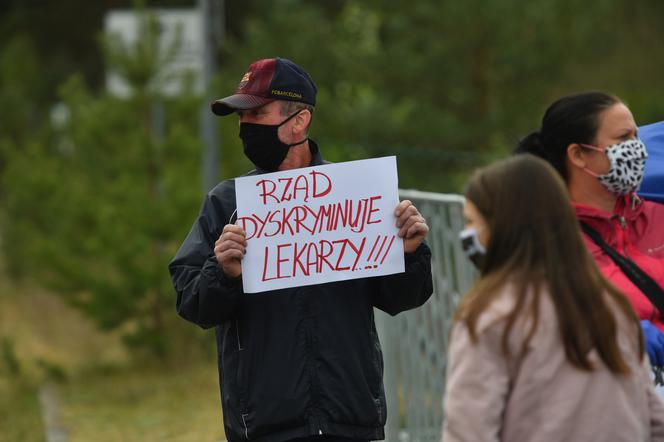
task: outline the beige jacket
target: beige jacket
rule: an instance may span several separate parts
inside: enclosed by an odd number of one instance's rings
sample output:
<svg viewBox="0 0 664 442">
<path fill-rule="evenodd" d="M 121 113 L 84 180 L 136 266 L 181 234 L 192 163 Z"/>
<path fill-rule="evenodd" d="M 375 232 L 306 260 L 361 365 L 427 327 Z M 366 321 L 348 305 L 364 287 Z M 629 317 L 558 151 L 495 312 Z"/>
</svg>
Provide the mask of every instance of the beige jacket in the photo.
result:
<svg viewBox="0 0 664 442">
<path fill-rule="evenodd" d="M 507 289 L 480 318 L 477 325 L 479 339 L 476 345 L 472 343 L 465 322 L 454 324 L 449 346 L 446 392 L 444 402 L 446 418 L 443 428 L 443 442 L 467 441 L 472 442 L 495 441 L 526 442 L 623 442 L 664 441 L 664 404 L 654 390 L 647 356 L 638 357 L 634 348 L 635 337 L 630 335 L 624 319 L 620 320 L 619 344 L 624 356 L 634 371 L 630 376 L 613 375 L 603 364 L 594 349 L 589 356 L 597 368 L 592 372 L 582 371 L 574 367 L 567 361 L 559 334 L 554 306 L 548 296 L 541 296 L 539 325 L 524 356 L 507 358 L 503 355 L 501 343 L 504 322 L 500 319 L 512 309 L 513 298 Z M 513 355 L 517 355 L 527 331 L 525 319 L 515 323 L 509 342 Z"/>
</svg>

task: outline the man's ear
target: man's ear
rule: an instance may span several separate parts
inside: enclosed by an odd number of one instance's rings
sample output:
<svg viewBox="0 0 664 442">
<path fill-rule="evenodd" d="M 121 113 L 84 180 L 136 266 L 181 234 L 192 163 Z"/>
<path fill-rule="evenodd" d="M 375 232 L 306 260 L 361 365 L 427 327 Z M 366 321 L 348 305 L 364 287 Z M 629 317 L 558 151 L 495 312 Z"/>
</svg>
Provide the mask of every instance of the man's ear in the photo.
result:
<svg viewBox="0 0 664 442">
<path fill-rule="evenodd" d="M 307 127 L 308 127 L 312 117 L 311 112 L 307 109 L 302 109 L 295 118 L 295 123 L 293 126 L 294 132 L 298 133 L 302 133 L 306 132 Z"/>
<path fill-rule="evenodd" d="M 566 153 L 567 159 L 571 165 L 581 168 L 585 168 L 587 165 L 585 157 L 585 152 L 583 148 L 577 143 L 572 143 L 567 146 Z"/>
</svg>

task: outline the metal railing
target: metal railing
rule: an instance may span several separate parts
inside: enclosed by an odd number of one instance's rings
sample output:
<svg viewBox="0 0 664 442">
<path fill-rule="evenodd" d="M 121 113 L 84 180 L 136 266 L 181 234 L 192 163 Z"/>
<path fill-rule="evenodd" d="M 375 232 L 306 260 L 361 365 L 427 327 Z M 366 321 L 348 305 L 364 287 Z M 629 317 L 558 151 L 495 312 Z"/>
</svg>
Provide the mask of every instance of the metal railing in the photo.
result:
<svg viewBox="0 0 664 442">
<path fill-rule="evenodd" d="M 385 363 L 385 385 L 388 404 L 388 417 L 386 427 L 386 440 L 392 442 L 439 442 L 443 416 L 442 401 L 445 382 L 447 341 L 451 318 L 458 300 L 470 288 L 476 273 L 461 251 L 457 233 L 463 228 L 462 196 L 458 195 L 432 193 L 409 190 L 400 190 L 400 198 L 411 200 L 426 219 L 430 229 L 427 242 L 432 251 L 433 295 L 423 307 L 393 317 L 376 310 L 376 321 Z"/>
</svg>

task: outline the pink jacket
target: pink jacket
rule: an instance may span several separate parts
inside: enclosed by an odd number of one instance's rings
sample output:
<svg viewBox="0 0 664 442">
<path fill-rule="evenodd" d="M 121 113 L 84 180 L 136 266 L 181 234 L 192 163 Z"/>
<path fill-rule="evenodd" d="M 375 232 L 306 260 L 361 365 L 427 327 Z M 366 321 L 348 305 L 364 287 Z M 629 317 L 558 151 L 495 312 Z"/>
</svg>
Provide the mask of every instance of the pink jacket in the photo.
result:
<svg viewBox="0 0 664 442">
<path fill-rule="evenodd" d="M 577 217 L 598 232 L 607 244 L 623 255 L 627 256 L 664 288 L 664 204 L 639 199 L 634 193 L 618 200 L 614 213 L 607 213 L 592 207 L 574 203 Z M 664 331 L 664 321 L 662 316 L 649 300 L 631 281 L 611 259 L 588 237 L 584 235 L 587 247 L 604 275 L 627 296 L 640 319 L 647 319 L 654 323 L 660 330 Z"/>
<path fill-rule="evenodd" d="M 634 333 L 630 333 L 624 318 L 619 320 L 618 342 L 624 357 L 634 372 L 629 376 L 614 375 L 603 364 L 593 349 L 589 355 L 596 368 L 593 372 L 579 370 L 568 363 L 560 336 L 554 306 L 548 296 L 541 296 L 539 325 L 524 355 L 507 357 L 502 354 L 501 342 L 504 325 L 503 316 L 512 309 L 514 300 L 508 288 L 481 316 L 478 322 L 478 343 L 472 343 L 465 322 L 453 325 L 449 346 L 447 380 L 444 407 L 446 418 L 443 429 L 443 442 L 476 442 L 493 441 L 528 442 L 627 442 L 664 441 L 664 405 L 654 389 L 647 356 L 636 354 Z M 514 326 L 509 341 L 512 356 L 517 355 L 527 331 L 526 322 L 522 318 Z"/>
</svg>

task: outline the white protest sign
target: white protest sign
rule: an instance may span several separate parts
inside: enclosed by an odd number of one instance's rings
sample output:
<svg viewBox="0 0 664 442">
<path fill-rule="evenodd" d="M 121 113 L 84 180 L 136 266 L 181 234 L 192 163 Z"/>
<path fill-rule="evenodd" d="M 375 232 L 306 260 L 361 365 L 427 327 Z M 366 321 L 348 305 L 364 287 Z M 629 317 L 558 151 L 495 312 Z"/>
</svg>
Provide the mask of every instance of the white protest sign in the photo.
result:
<svg viewBox="0 0 664 442">
<path fill-rule="evenodd" d="M 244 291 L 248 293 L 404 272 L 404 259 L 403 240 L 398 237 L 394 211 L 399 202 L 396 156 L 324 165 L 245 177 L 236 179 L 237 223 L 246 231 L 247 243 L 246 254 L 242 262 L 242 275 Z"/>
</svg>

